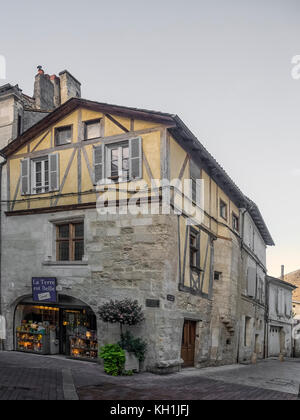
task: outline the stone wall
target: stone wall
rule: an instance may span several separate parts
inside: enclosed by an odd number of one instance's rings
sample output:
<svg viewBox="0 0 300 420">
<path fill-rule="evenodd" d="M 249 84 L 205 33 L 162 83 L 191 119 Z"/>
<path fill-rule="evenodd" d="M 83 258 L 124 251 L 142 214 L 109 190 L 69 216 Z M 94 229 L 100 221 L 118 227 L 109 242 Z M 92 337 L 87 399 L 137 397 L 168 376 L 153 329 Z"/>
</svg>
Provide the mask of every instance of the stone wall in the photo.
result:
<svg viewBox="0 0 300 420">
<path fill-rule="evenodd" d="M 181 365 L 181 344 L 184 319 L 191 319 L 198 321 L 196 345 L 196 365 L 207 364 L 209 359 L 210 337 L 209 333 L 211 302 L 206 299 L 186 293 L 178 291 L 178 247 L 177 216 L 123 216 L 121 220 L 116 216 L 109 216 L 99 219 L 96 210 L 90 210 L 8 217 L 2 215 L 3 242 L 2 297 L 3 314 L 7 317 L 8 335 L 5 346 L 8 350 L 13 350 L 13 318 L 16 305 L 23 297 L 31 295 L 31 280 L 32 276 L 49 277 L 57 277 L 62 294 L 79 299 L 91 307 L 97 315 L 98 306 L 110 299 L 135 298 L 144 307 L 146 322 L 134 328 L 133 332 L 148 341 L 148 349 L 145 367 L 149 370 L 160 372 L 179 369 Z M 82 264 L 67 264 L 55 265 L 55 232 L 54 223 L 58 220 L 74 218 L 84 218 L 85 230 L 85 257 Z M 98 320 L 98 336 L 100 345 L 117 341 L 119 337 L 119 326 L 107 325 Z M 146 299 L 157 299 L 160 303 L 159 308 L 145 307 Z M 167 295 L 175 296 L 175 302 L 167 301 Z"/>
</svg>

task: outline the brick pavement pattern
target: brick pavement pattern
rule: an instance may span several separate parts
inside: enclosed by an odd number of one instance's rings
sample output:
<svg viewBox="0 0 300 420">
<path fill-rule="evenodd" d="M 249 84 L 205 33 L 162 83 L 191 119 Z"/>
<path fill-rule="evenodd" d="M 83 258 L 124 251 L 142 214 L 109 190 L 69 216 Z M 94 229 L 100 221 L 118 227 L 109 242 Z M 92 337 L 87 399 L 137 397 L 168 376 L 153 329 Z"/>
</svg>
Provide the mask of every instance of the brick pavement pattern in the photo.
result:
<svg viewBox="0 0 300 420">
<path fill-rule="evenodd" d="M 298 392 L 296 387 L 290 392 L 293 387 L 288 386 L 285 392 L 285 386 L 280 385 L 283 392 L 279 391 L 270 380 L 272 370 L 277 383 L 279 378 L 294 376 L 298 377 L 298 371 L 300 371 L 300 364 L 297 360 L 281 364 L 276 361 L 265 361 L 256 366 L 243 367 L 235 366 L 224 368 L 214 368 L 199 370 L 195 369 L 182 371 L 181 373 L 164 376 L 159 376 L 148 373 L 137 374 L 132 377 L 110 377 L 105 374 L 102 367 L 96 364 L 71 360 L 61 357 L 51 357 L 13 352 L 0 352 L 0 400 L 59 400 L 64 399 L 63 371 L 67 369 L 71 372 L 76 389 L 80 399 L 87 400 L 182 400 L 298 400 Z M 267 383 L 260 386 L 247 385 L 238 381 L 247 381 L 266 376 L 268 373 L 269 378 Z M 218 378 L 208 377 L 217 374 Z"/>
</svg>

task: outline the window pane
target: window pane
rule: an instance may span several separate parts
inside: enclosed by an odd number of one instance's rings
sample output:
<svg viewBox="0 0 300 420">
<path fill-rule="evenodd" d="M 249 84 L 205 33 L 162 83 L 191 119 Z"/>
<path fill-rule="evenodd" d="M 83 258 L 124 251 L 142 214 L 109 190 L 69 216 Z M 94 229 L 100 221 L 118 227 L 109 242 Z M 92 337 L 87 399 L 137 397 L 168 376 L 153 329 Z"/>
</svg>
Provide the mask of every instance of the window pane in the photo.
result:
<svg viewBox="0 0 300 420">
<path fill-rule="evenodd" d="M 59 260 L 62 261 L 68 261 L 69 259 L 69 241 L 60 241 L 62 242 L 58 242 L 59 250 Z"/>
<path fill-rule="evenodd" d="M 100 137 L 100 121 L 95 122 L 91 123 L 87 122 L 86 125 L 86 139 L 90 139 Z"/>
<path fill-rule="evenodd" d="M 71 127 L 65 127 L 57 129 L 56 134 L 56 143 L 57 145 L 61 145 L 69 143 L 71 143 L 71 136 L 72 132 Z"/>
<path fill-rule="evenodd" d="M 84 227 L 83 223 L 77 223 L 79 224 L 75 224 L 75 238 L 82 238 L 84 235 Z"/>
<path fill-rule="evenodd" d="M 123 159 L 126 158 L 128 159 L 129 157 L 129 147 L 127 146 L 122 148 L 123 155 Z"/>
<path fill-rule="evenodd" d="M 74 257 L 75 261 L 79 261 L 82 260 L 83 256 L 84 247 L 84 243 L 82 239 L 81 241 L 75 241 L 75 255 Z"/>
<path fill-rule="evenodd" d="M 67 224 L 65 225 L 63 225 L 59 226 L 59 237 L 62 238 L 69 238 L 69 225 Z"/>
</svg>

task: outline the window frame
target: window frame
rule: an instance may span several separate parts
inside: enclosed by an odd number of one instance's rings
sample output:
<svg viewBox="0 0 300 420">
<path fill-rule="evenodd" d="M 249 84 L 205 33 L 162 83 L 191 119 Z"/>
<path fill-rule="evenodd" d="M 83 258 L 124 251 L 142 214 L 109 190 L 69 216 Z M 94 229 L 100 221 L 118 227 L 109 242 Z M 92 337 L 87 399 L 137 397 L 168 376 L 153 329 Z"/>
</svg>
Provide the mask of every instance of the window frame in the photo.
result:
<svg viewBox="0 0 300 420">
<path fill-rule="evenodd" d="M 55 147 L 58 147 L 67 145 L 72 144 L 73 140 L 73 124 L 68 124 L 68 125 L 57 127 L 55 128 L 55 132 L 54 136 L 55 140 Z M 63 143 L 59 144 L 58 142 L 58 138 L 59 132 L 68 128 L 69 128 L 71 133 L 70 137 L 70 141 L 68 142 Z"/>
<path fill-rule="evenodd" d="M 98 119 L 87 120 L 83 122 L 84 124 L 84 140 L 91 140 L 103 137 L 101 133 L 101 128 L 102 118 L 98 118 Z M 99 136 L 95 137 L 88 138 L 87 135 L 87 126 L 89 125 L 96 124 L 94 123 L 99 123 Z"/>
<path fill-rule="evenodd" d="M 239 217 L 236 213 L 232 212 L 232 226 L 233 230 L 239 233 L 240 229 L 239 222 L 240 218 Z M 235 218 L 237 222 L 237 227 L 235 227 L 235 223 L 234 222 Z"/>
<path fill-rule="evenodd" d="M 106 179 L 108 179 L 112 182 L 118 183 L 123 182 L 129 182 L 131 181 L 130 176 L 130 171 L 129 167 L 130 163 L 130 149 L 129 140 L 125 140 L 121 142 L 108 144 L 104 146 L 105 150 L 105 175 Z M 111 172 L 111 163 L 112 161 L 111 157 L 111 153 L 112 149 L 118 149 L 118 177 L 112 177 Z M 122 153 L 120 153 L 121 150 L 127 147 L 128 149 L 128 158 L 127 156 L 128 164 L 128 175 L 127 179 L 124 178 L 123 173 L 123 158 Z M 120 170 L 120 165 L 122 168 L 122 170 Z"/>
<path fill-rule="evenodd" d="M 228 204 L 224 201 L 221 199 L 220 198 L 219 207 L 219 213 L 221 218 L 227 222 L 228 220 Z M 225 217 L 223 216 L 222 211 L 222 207 L 226 208 L 225 209 Z"/>
<path fill-rule="evenodd" d="M 50 163 L 49 156 L 45 156 L 34 159 L 30 159 L 31 172 L 31 176 L 30 187 L 31 195 L 33 195 L 46 194 L 50 192 Z M 36 186 L 36 165 L 41 162 L 41 181 L 42 185 L 39 187 Z M 45 181 L 45 164 L 46 160 L 48 163 L 48 186 L 46 186 Z M 37 189 L 41 189 L 41 191 L 37 193 Z"/>
<path fill-rule="evenodd" d="M 56 234 L 56 262 L 78 262 L 83 261 L 84 255 L 85 237 L 84 226 L 84 222 L 82 219 L 77 221 L 66 221 L 55 224 Z M 59 258 L 60 254 L 59 243 L 62 242 L 69 242 L 69 256 L 68 260 L 62 260 Z M 82 258 L 79 260 L 75 258 L 75 241 L 83 241 L 83 249 Z M 68 238 L 61 238 L 59 234 L 59 229 L 63 226 L 69 226 L 69 234 Z M 75 237 L 75 225 L 80 225 L 78 224 L 82 224 L 83 228 L 83 237 Z"/>
<path fill-rule="evenodd" d="M 200 236 L 200 232 L 192 228 L 190 230 L 189 240 L 190 254 L 190 266 L 191 270 L 196 272 L 199 273 L 202 271 L 201 268 L 201 257 Z M 195 246 L 193 245 L 192 244 L 192 236 L 195 241 Z M 196 260 L 196 265 L 194 265 L 194 257 Z"/>
</svg>

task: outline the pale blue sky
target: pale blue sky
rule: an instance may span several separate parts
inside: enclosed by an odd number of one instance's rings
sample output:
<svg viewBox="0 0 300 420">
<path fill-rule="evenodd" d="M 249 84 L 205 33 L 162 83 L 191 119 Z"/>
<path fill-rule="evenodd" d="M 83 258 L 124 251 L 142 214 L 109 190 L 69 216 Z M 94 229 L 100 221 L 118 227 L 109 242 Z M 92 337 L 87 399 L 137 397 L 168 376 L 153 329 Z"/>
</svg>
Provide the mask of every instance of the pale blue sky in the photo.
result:
<svg viewBox="0 0 300 420">
<path fill-rule="evenodd" d="M 287 272 L 300 268 L 300 196 L 299 192 L 300 172 L 300 80 L 296 81 L 291 78 L 291 58 L 300 53 L 300 0 L 200 0 L 104 1 L 85 0 L 40 2 L 28 0 L 1 3 L 0 52 L 7 59 L 7 82 L 18 83 L 25 93 L 32 94 L 36 66 L 41 64 L 50 75 L 67 68 L 82 82 L 82 97 L 101 101 L 177 113 L 187 124 L 245 193 L 258 204 L 276 243 L 276 247 L 268 251 L 269 274 L 280 275 L 280 264 L 285 264 Z"/>
</svg>

